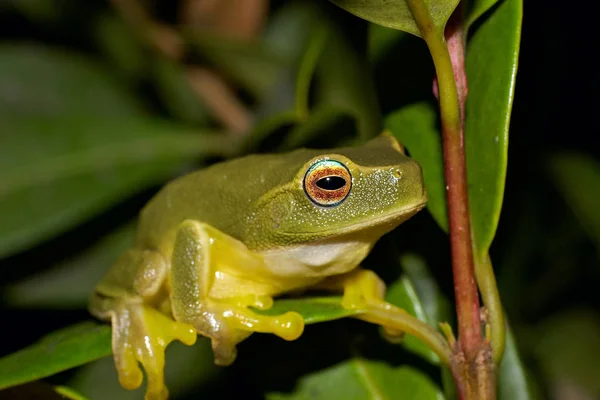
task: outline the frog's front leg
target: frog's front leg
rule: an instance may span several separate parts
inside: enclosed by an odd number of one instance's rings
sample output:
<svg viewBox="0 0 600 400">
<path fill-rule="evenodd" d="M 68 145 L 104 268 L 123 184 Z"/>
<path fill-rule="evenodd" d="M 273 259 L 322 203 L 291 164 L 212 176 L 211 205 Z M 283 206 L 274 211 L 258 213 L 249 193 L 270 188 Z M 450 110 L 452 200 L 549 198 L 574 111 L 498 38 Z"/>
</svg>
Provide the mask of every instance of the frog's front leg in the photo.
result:
<svg viewBox="0 0 600 400">
<path fill-rule="evenodd" d="M 255 313 L 247 307 L 267 308 L 271 306 L 272 300 L 271 296 L 236 291 L 235 287 L 231 288 L 231 294 L 225 297 L 213 298 L 211 292 L 217 273 L 221 273 L 223 268 L 232 271 L 249 271 L 263 262 L 261 257 L 253 253 L 241 242 L 205 223 L 186 219 L 179 227 L 176 235 L 171 264 L 171 303 L 173 315 L 177 321 L 192 325 L 197 332 L 211 339 L 216 364 L 229 365 L 234 361 L 236 354 L 236 345 L 254 332 L 273 333 L 287 340 L 294 340 L 302 334 L 304 322 L 301 316 L 293 311 L 277 316 L 263 316 Z"/>
</svg>

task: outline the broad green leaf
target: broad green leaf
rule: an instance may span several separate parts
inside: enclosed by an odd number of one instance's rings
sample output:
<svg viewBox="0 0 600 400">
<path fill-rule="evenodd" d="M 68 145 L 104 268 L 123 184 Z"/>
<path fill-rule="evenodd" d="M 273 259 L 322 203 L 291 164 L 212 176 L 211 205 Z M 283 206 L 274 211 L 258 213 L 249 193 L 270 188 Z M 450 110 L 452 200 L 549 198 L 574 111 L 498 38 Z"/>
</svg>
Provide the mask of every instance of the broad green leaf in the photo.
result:
<svg viewBox="0 0 600 400">
<path fill-rule="evenodd" d="M 559 153 L 549 158 L 547 164 L 556 187 L 596 245 L 600 251 L 600 163 L 588 155 L 580 153 Z"/>
<path fill-rule="evenodd" d="M 123 85 L 98 64 L 80 55 L 53 48 L 36 45 L 16 43 L 1 43 L 0 48 L 0 116 L 29 115 L 35 114 L 52 115 L 71 115 L 84 116 L 121 117 L 141 114 L 142 110 L 134 97 L 123 89 Z"/>
<path fill-rule="evenodd" d="M 444 231 L 448 230 L 446 199 L 446 192 L 444 186 L 443 157 L 441 143 L 441 135 L 436 126 L 437 115 L 432 105 L 428 103 L 416 103 L 405 107 L 388 115 L 385 120 L 385 126 L 407 149 L 411 157 L 418 161 L 422 167 L 425 185 L 428 195 L 427 208 L 437 222 Z"/>
<path fill-rule="evenodd" d="M 186 32 L 186 36 L 192 47 L 196 50 L 221 72 L 230 77 L 259 99 L 264 96 L 289 65 L 290 61 L 285 59 L 259 42 L 242 41 L 202 32 L 192 32 Z"/>
<path fill-rule="evenodd" d="M 338 27 L 329 23 L 325 47 L 322 52 L 317 68 L 316 102 L 315 107 L 326 105 L 352 116 L 356 121 L 357 130 L 360 138 L 364 141 L 379 134 L 381 130 L 381 115 L 372 77 L 367 64 Z"/>
<path fill-rule="evenodd" d="M 453 314 L 452 306 L 447 298 L 442 292 L 435 279 L 430 272 L 426 264 L 424 259 L 414 254 L 408 254 L 401 255 L 400 260 L 402 269 L 414 287 L 416 293 L 421 303 L 428 322 L 433 326 L 437 326 L 439 322 L 449 322 Z"/>
<path fill-rule="evenodd" d="M 479 18 L 487 11 L 493 7 L 500 0 L 469 0 L 466 2 L 467 6 L 467 11 L 465 15 L 465 26 L 468 28 Z"/>
<path fill-rule="evenodd" d="M 468 79 L 469 93 L 466 106 L 465 143 L 469 191 L 469 204 L 476 256 L 483 258 L 487 253 L 495 235 L 502 205 L 507 163 L 508 131 L 513 100 L 520 41 L 522 14 L 522 0 L 504 0 L 473 33 L 467 47 L 466 67 Z"/>
<path fill-rule="evenodd" d="M 359 17 L 383 26 L 396 29 L 410 33 L 417 36 L 421 36 L 421 33 L 408 5 L 406 0 L 331 0 L 332 2 L 351 13 Z M 428 10 L 434 26 L 441 32 L 442 32 L 448 20 L 459 2 L 459 0 L 423 0 Z"/>
<path fill-rule="evenodd" d="M 16 253 L 66 230 L 124 198 L 152 184 L 163 181 L 202 155 L 223 153 L 227 145 L 224 137 L 191 132 L 187 128 L 152 119 L 128 118 L 101 118 L 84 116 L 66 117 L 32 116 L 5 116 L 0 130 L 3 156 L 0 160 L 0 257 Z"/>
<path fill-rule="evenodd" d="M 408 277 L 404 276 L 389 287 L 386 293 L 386 301 L 403 309 L 410 314 L 425 322 L 429 322 L 422 303 L 418 297 L 414 287 Z M 419 340 L 411 335 L 407 335 L 402 342 L 404 346 L 411 351 L 421 356 L 430 362 L 435 364 L 439 364 L 439 358 L 435 353 Z"/>
<path fill-rule="evenodd" d="M 109 355 L 111 353 L 110 340 L 111 329 L 108 325 L 91 322 L 84 322 L 50 334 L 28 347 L 15 353 L 0 358 L 0 389 L 40 379 Z"/>
<path fill-rule="evenodd" d="M 532 342 L 532 349 L 538 360 L 540 367 L 546 376 L 547 381 L 553 383 L 555 390 L 561 385 L 572 384 L 579 386 L 587 392 L 591 398 L 598 398 L 600 394 L 600 381 L 598 377 L 598 361 L 600 357 L 600 316 L 597 311 L 587 310 L 576 310 L 552 316 L 535 328 L 535 338 Z"/>
<path fill-rule="evenodd" d="M 355 358 L 322 371 L 316 372 L 301 379 L 295 392 L 290 394 L 274 393 L 267 395 L 268 400 L 336 400 L 389 399 L 396 398 L 416 400 L 443 400 L 444 398 L 438 387 L 423 373 L 411 367 L 403 366 L 394 368 L 384 363 Z"/>
<path fill-rule="evenodd" d="M 405 254 L 400 257 L 400 262 L 404 275 L 398 280 L 390 285 L 386 293 L 386 300 L 395 305 L 405 310 L 412 315 L 436 328 L 439 322 L 448 322 L 451 316 L 451 309 L 449 301 L 441 292 L 435 280 L 428 270 L 423 259 L 414 254 Z M 439 364 L 439 357 L 423 343 L 409 334 L 402 342 L 406 348 L 422 356 L 431 363 Z"/>
<path fill-rule="evenodd" d="M 511 328 L 507 327 L 506 346 L 503 358 L 499 366 L 498 375 L 498 400 L 531 400 L 535 399 L 530 388 L 527 378 L 527 372 L 521 360 Z"/>
<path fill-rule="evenodd" d="M 306 324 L 313 324 L 347 317 L 361 313 L 361 310 L 352 310 L 344 309 L 341 305 L 341 297 L 330 296 L 332 297 L 322 297 L 291 299 L 281 299 L 275 301 L 273 307 L 267 310 L 255 310 L 257 313 L 265 315 L 278 315 L 283 314 L 289 311 L 294 311 L 300 314 L 303 318 Z"/>
<path fill-rule="evenodd" d="M 95 286 L 118 256 L 132 244 L 135 230 L 135 225 L 131 223 L 102 238 L 89 248 L 75 254 L 66 260 L 60 263 L 8 286 L 2 291 L 2 302 L 13 307 L 28 308 L 33 307 L 46 308 L 77 309 L 86 308 L 89 297 Z"/>
</svg>

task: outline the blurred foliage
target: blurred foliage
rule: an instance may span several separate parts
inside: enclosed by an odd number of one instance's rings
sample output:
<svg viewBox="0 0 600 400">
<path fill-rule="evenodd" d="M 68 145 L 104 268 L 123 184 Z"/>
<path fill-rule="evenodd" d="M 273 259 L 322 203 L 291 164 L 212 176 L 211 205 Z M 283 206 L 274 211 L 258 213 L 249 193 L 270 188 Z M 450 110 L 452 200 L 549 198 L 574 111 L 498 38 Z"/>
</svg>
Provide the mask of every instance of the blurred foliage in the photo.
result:
<svg viewBox="0 0 600 400">
<path fill-rule="evenodd" d="M 401 138 L 410 154 L 422 163 L 430 198 L 430 207 L 381 240 L 365 263 L 389 284 L 388 300 L 430 324 L 453 319 L 452 288 L 447 236 L 437 227 L 446 225 L 439 131 L 431 85 L 433 67 L 424 42 L 413 35 L 368 23 L 324 0 L 254 1 L 253 12 L 227 13 L 223 9 L 202 6 L 203 0 L 126 2 L 47 0 L 6 0 L 0 3 L 0 212 L 0 317 L 3 321 L 0 372 L 0 388 L 37 379 L 43 380 L 0 391 L 0 398 L 83 398 L 140 399 L 144 390 L 124 391 L 118 384 L 112 361 L 108 355 L 108 326 L 92 323 L 85 309 L 88 295 L 109 265 L 131 240 L 136 213 L 164 182 L 193 169 L 240 154 L 283 150 L 301 146 L 326 147 L 364 142 L 385 127 Z M 600 284 L 600 155 L 592 137 L 592 96 L 599 88 L 587 57 L 591 18 L 549 1 L 542 9 L 527 1 L 514 111 L 510 114 L 511 88 L 519 42 L 514 17 L 518 0 L 471 0 L 466 15 L 469 27 L 467 69 L 471 79 L 467 121 L 467 146 L 475 231 L 483 252 L 493 241 L 503 194 L 504 202 L 497 233 L 490 250 L 511 329 L 499 379 L 499 400 L 545 398 L 561 400 L 600 398 L 597 371 L 600 306 L 596 285 Z M 167 350 L 166 381 L 174 399 L 231 397 L 285 399 L 324 398 L 358 399 L 407 393 L 414 399 L 452 399 L 452 384 L 431 351 L 409 336 L 400 346 L 384 342 L 377 327 L 345 319 L 309 326 L 299 340 L 289 343 L 268 335 L 254 335 L 240 345 L 238 361 L 229 368 L 214 367 L 208 341 L 200 340 L 193 348 L 174 343 Z M 344 314 L 336 307 L 313 305 L 305 311 L 319 320 L 339 319 Z M 446 1 L 440 15 L 447 15 L 457 2 Z M 296 303 L 278 302 L 276 307 L 301 307 Z M 506 155 L 509 121 L 511 145 Z M 343 8 L 354 2 L 337 1 Z M 564 24 L 559 32 L 554 20 Z"/>
</svg>

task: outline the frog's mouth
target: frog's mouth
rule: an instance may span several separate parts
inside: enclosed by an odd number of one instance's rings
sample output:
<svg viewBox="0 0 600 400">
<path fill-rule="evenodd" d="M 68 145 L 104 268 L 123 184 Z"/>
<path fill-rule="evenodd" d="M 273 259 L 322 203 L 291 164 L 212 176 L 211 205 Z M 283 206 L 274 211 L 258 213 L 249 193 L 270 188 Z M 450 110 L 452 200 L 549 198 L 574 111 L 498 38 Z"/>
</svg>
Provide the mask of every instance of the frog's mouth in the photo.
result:
<svg viewBox="0 0 600 400">
<path fill-rule="evenodd" d="M 317 232 L 321 235 L 327 236 L 331 238 L 342 236 L 358 232 L 364 232 L 369 234 L 373 234 L 372 230 L 381 230 L 381 232 L 377 232 L 380 236 L 392 230 L 402 223 L 410 218 L 426 206 L 426 201 L 422 203 L 408 208 L 404 208 L 391 213 L 386 213 L 376 218 L 372 218 L 363 222 L 362 222 L 348 226 L 342 229 L 335 229 Z"/>
</svg>

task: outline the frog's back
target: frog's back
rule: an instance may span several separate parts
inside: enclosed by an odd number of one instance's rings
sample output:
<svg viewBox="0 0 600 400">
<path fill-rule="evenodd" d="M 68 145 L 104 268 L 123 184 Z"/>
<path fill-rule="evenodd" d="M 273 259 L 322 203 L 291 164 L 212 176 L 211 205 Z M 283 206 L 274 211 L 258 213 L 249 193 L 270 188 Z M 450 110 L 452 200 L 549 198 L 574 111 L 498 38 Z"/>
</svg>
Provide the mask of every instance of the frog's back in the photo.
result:
<svg viewBox="0 0 600 400">
<path fill-rule="evenodd" d="M 142 210 L 138 227 L 136 246 L 149 249 L 160 249 L 166 256 L 170 256 L 170 249 L 178 225 L 187 218 L 207 223 L 235 238 L 241 239 L 247 220 L 251 215 L 253 204 L 268 190 L 291 181 L 298 170 L 298 164 L 314 151 L 302 149 L 284 155 L 272 154 L 252 155 L 237 159 L 216 164 L 176 179 L 165 186 Z"/>
</svg>

